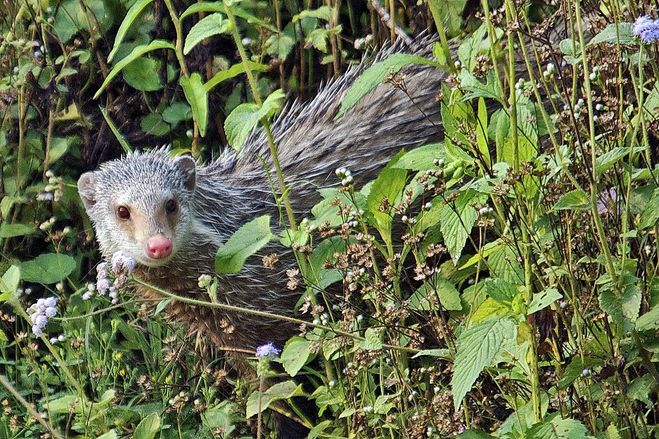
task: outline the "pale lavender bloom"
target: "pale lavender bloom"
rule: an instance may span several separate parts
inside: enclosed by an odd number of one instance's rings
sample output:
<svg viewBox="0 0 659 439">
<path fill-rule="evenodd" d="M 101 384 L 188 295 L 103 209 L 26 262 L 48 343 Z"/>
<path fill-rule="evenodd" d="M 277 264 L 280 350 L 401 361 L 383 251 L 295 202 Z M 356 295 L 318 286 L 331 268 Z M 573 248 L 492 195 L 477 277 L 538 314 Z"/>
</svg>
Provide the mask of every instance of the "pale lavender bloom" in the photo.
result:
<svg viewBox="0 0 659 439">
<path fill-rule="evenodd" d="M 659 41 L 659 20 L 654 20 L 647 16 L 640 16 L 634 23 L 632 31 L 634 35 L 640 38 L 642 42 L 646 44 L 650 44 Z"/>
<path fill-rule="evenodd" d="M 272 342 L 257 347 L 256 352 L 256 357 L 262 358 L 263 357 L 278 357 L 281 352 L 281 350 L 276 347 Z"/>
<path fill-rule="evenodd" d="M 610 212 L 612 207 L 616 205 L 618 197 L 615 187 L 610 188 L 605 190 L 600 193 L 597 202 L 597 208 L 600 215 L 605 215 Z"/>
<path fill-rule="evenodd" d="M 57 314 L 57 308 L 56 310 L 57 301 L 57 297 L 50 297 L 45 299 L 43 298 L 38 299 L 36 303 L 30 306 L 27 311 L 32 323 L 32 331 L 37 336 L 43 335 L 43 331 L 49 320 Z"/>
<path fill-rule="evenodd" d="M 111 262 L 113 271 L 118 274 L 125 271 L 128 275 L 136 268 L 136 260 L 120 251 L 118 251 L 112 256 L 112 260 Z"/>
</svg>

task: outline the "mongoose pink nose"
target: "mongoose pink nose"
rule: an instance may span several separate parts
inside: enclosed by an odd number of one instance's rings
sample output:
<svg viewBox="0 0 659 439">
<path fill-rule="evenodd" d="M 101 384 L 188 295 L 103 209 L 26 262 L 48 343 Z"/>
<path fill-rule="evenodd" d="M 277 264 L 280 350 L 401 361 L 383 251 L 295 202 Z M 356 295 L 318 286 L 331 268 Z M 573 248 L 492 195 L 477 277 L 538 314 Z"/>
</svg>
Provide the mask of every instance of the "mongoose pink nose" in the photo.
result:
<svg viewBox="0 0 659 439">
<path fill-rule="evenodd" d="M 168 238 L 163 235 L 159 234 L 151 237 L 147 240 L 146 244 L 147 254 L 150 258 L 157 259 L 161 259 L 166 257 L 170 255 L 172 251 L 172 241 Z"/>
</svg>

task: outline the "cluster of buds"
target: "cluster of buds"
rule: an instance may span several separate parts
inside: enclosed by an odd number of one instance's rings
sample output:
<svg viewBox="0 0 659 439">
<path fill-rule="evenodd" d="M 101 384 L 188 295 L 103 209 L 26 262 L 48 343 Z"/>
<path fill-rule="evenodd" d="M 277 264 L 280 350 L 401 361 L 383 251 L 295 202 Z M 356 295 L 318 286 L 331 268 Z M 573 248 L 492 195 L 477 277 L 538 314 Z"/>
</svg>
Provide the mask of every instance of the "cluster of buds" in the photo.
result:
<svg viewBox="0 0 659 439">
<path fill-rule="evenodd" d="M 543 72 L 543 76 L 547 79 L 553 77 L 555 73 L 556 69 L 554 64 L 550 62 L 551 63 L 548 63 L 546 68 Z"/>
<path fill-rule="evenodd" d="M 45 232 L 47 232 L 52 229 L 52 228 L 56 221 L 56 218 L 53 216 L 39 225 L 39 229 Z"/>
<path fill-rule="evenodd" d="M 348 186 L 353 183 L 353 178 L 351 172 L 351 171 L 344 167 L 339 167 L 341 168 L 336 169 L 335 173 L 337 177 L 341 179 L 341 182 L 342 186 Z"/>
<path fill-rule="evenodd" d="M 57 301 L 57 297 L 50 297 L 45 299 L 41 298 L 34 304 L 29 307 L 27 311 L 32 323 L 32 332 L 37 336 L 43 335 L 43 331 L 49 320 L 57 314 L 57 308 L 56 310 Z"/>
<path fill-rule="evenodd" d="M 44 191 L 39 193 L 36 198 L 40 201 L 53 201 L 57 202 L 60 201 L 63 195 L 63 187 L 64 185 L 63 178 L 55 175 L 52 170 L 47 170 L 45 175 L 48 179 L 48 184 L 45 186 Z"/>
</svg>

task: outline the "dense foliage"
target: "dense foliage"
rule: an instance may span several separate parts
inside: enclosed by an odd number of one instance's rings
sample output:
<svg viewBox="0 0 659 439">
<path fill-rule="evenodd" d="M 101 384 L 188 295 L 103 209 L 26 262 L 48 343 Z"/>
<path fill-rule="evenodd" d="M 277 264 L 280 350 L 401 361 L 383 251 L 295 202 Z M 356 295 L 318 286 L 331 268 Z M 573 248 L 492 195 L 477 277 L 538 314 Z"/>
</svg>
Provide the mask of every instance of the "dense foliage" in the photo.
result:
<svg viewBox="0 0 659 439">
<path fill-rule="evenodd" d="M 447 1 L 306 1 L 47 0 L 2 3 L 0 19 L 0 340 L 0 438 L 179 438 L 269 435 L 273 410 L 308 426 L 312 437 L 385 437 L 628 438 L 655 436 L 659 377 L 659 286 L 656 238 L 659 217 L 657 44 L 659 25 L 650 6 L 627 0 L 585 2 Z M 173 153 L 209 158 L 226 145 L 239 150 L 254 127 L 267 130 L 288 97 L 310 98 L 323 80 L 330 80 L 369 50 L 391 39 L 405 39 L 429 27 L 438 34 L 432 59 L 400 54 L 369 67 L 345 98 L 338 117 L 381 82 L 405 89 L 404 66 L 422 63 L 447 72 L 447 81 L 436 89 L 445 136 L 436 143 L 397 155 L 372 183 L 357 188 L 352 182 L 357 169 L 338 169 L 336 186 L 322 190 L 312 218 L 295 218 L 295 201 L 282 191 L 282 218 L 260 217 L 245 225 L 217 252 L 217 273 L 238 272 L 247 258 L 263 257 L 264 265 L 276 263 L 277 256 L 258 253 L 267 241 L 278 238 L 296 251 L 300 268 L 290 272 L 290 285 L 307 289 L 300 302 L 300 334 L 281 347 L 264 344 L 253 361 L 254 373 L 237 377 L 220 356 L 202 361 L 184 332 L 161 315 L 171 296 L 154 306 L 131 294 L 130 283 L 105 295 L 95 284 L 98 259 L 91 226 L 75 189 L 79 173 L 136 146 L 171 144 Z M 213 299 L 222 280 L 210 277 L 199 281 Z M 278 220 L 286 231 L 277 237 L 270 225 Z M 329 290 L 346 300 L 327 300 Z"/>
</svg>

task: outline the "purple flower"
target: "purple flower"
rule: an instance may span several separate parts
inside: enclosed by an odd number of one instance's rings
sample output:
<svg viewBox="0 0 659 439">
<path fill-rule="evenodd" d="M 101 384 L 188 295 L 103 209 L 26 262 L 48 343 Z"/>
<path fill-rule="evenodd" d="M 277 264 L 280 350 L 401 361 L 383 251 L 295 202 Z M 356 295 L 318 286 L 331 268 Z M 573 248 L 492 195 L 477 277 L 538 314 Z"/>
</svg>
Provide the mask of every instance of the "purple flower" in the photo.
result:
<svg viewBox="0 0 659 439">
<path fill-rule="evenodd" d="M 600 193 L 597 202 L 597 208 L 600 215 L 607 215 L 611 210 L 615 211 L 615 207 L 617 202 L 618 196 L 615 187 L 610 188 L 605 190 Z"/>
<path fill-rule="evenodd" d="M 659 20 L 654 20 L 647 16 L 640 16 L 634 23 L 632 31 L 634 35 L 640 38 L 642 42 L 646 44 L 650 44 L 659 41 Z"/>
<path fill-rule="evenodd" d="M 272 342 L 259 346 L 256 350 L 256 357 L 260 358 L 267 357 L 271 358 L 278 357 L 281 352 L 281 350 L 276 347 Z"/>
</svg>

